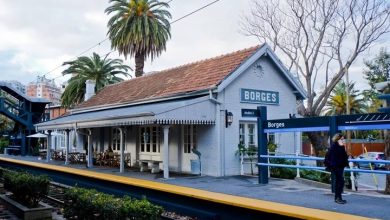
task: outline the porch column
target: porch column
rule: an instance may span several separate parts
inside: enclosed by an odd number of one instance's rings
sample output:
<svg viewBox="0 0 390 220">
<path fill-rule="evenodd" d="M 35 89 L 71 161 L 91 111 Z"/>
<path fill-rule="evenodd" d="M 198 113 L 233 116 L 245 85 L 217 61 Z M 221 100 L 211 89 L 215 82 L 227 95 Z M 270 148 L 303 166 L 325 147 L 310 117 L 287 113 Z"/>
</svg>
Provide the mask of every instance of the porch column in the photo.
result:
<svg viewBox="0 0 390 220">
<path fill-rule="evenodd" d="M 88 168 L 92 168 L 93 166 L 93 157 L 92 140 L 92 130 L 90 129 L 88 129 L 87 135 L 88 139 L 87 137 L 88 145 L 88 153 L 87 166 Z"/>
<path fill-rule="evenodd" d="M 66 132 L 65 141 L 66 146 L 65 159 L 65 165 L 68 165 L 69 163 L 69 158 L 70 142 L 70 131 L 71 130 L 67 129 L 64 131 Z"/>
<path fill-rule="evenodd" d="M 164 178 L 167 179 L 169 178 L 169 144 L 168 145 L 169 141 L 168 139 L 169 131 L 169 125 L 165 125 L 163 126 L 164 138 L 164 145 L 163 154 L 164 152 L 163 159 L 163 166 Z"/>
<path fill-rule="evenodd" d="M 46 132 L 48 132 L 47 141 L 47 155 L 46 162 L 49 162 L 51 157 L 51 136 L 52 138 L 51 133 L 53 131 L 49 130 Z"/>
<path fill-rule="evenodd" d="M 124 173 L 124 150 L 125 146 L 124 145 L 124 141 L 125 129 L 123 127 L 119 127 L 121 128 L 118 128 L 120 132 L 120 173 Z"/>
</svg>

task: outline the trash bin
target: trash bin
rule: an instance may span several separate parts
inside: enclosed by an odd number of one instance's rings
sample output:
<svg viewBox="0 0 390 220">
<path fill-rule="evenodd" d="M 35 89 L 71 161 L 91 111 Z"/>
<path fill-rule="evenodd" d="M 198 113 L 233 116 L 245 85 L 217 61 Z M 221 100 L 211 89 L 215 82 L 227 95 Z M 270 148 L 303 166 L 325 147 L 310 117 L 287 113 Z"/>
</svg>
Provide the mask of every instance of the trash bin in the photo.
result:
<svg viewBox="0 0 390 220">
<path fill-rule="evenodd" d="M 191 174 L 199 175 L 201 174 L 200 161 L 201 160 L 190 160 L 191 164 Z"/>
</svg>

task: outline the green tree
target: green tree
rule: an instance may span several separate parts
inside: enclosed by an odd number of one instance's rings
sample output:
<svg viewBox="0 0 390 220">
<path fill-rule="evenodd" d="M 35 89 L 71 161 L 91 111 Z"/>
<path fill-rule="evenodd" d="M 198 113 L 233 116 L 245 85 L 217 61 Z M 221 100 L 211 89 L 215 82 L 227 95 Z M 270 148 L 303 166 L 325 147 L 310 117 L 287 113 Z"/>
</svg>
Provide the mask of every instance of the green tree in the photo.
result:
<svg viewBox="0 0 390 220">
<path fill-rule="evenodd" d="M 382 105 L 382 101 L 377 99 L 377 95 L 379 95 L 375 87 L 375 83 L 389 81 L 390 71 L 390 55 L 383 47 L 377 56 L 371 61 L 364 61 L 367 68 L 364 72 L 365 76 L 365 79 L 367 79 L 371 89 L 364 91 L 365 97 L 370 103 L 373 107 L 375 111 Z M 388 132 L 385 138 L 385 155 L 386 159 L 390 159 L 390 136 Z M 386 182 L 385 193 L 390 195 L 390 175 L 386 175 Z M 390 87 L 388 86 L 382 93 L 389 94 L 390 92 Z M 388 169 L 390 166 L 388 164 Z"/>
<path fill-rule="evenodd" d="M 127 59 L 127 55 L 135 58 L 135 76 L 138 77 L 143 75 L 144 62 L 147 57 L 153 59 L 161 54 L 166 48 L 166 42 L 171 37 L 170 32 L 170 24 L 168 20 L 171 18 L 171 14 L 162 7 L 169 8 L 168 4 L 164 2 L 160 2 L 156 0 L 110 0 L 111 5 L 104 11 L 108 14 L 114 13 L 107 25 L 109 29 L 107 33 L 111 42 L 111 47 L 118 50 L 119 54 L 123 54 Z"/>
<path fill-rule="evenodd" d="M 347 102 L 346 85 L 344 81 L 340 81 L 335 87 L 332 91 L 325 108 L 323 112 L 325 116 L 326 115 L 343 115 L 347 114 Z M 350 113 L 353 114 L 365 113 L 367 108 L 367 107 L 364 103 L 364 99 L 359 97 L 359 90 L 354 90 L 355 83 L 350 83 L 348 88 L 349 98 Z"/>
<path fill-rule="evenodd" d="M 112 84 L 123 81 L 124 80 L 117 75 L 122 75 L 125 77 L 129 77 L 128 71 L 131 69 L 129 66 L 123 64 L 123 61 L 119 59 L 108 59 L 107 56 L 102 59 L 98 54 L 94 53 L 91 57 L 78 57 L 75 61 L 66 62 L 62 65 L 68 65 L 69 67 L 63 71 L 63 75 L 67 75 L 71 74 L 72 76 L 69 80 L 64 92 L 61 97 L 63 106 L 68 108 L 73 106 L 83 101 L 86 89 L 85 82 L 88 80 L 94 80 L 96 83 L 95 88 L 95 92 L 100 90 L 107 85 Z"/>
<path fill-rule="evenodd" d="M 12 130 L 14 126 L 14 122 L 5 116 L 4 115 L 0 115 L 0 133 L 8 131 L 11 131 Z"/>
<path fill-rule="evenodd" d="M 245 34 L 256 37 L 262 43 L 267 42 L 275 52 L 283 54 L 282 58 L 290 71 L 297 72 L 298 76 L 302 81 L 307 93 L 307 99 L 298 106 L 298 113 L 305 117 L 311 117 L 320 115 L 325 107 L 332 90 L 347 72 L 363 54 L 390 31 L 390 24 L 389 1 L 383 0 L 374 1 L 354 0 L 347 1 L 335 0 L 320 1 L 298 0 L 281 1 L 277 0 L 252 0 L 252 8 L 243 17 L 242 26 Z M 321 143 L 321 135 L 317 132 L 308 132 L 307 134 L 317 155 L 325 148 Z M 321 81 L 320 76 L 324 76 Z"/>
<path fill-rule="evenodd" d="M 376 91 L 375 84 L 377 83 L 387 81 L 390 75 L 390 54 L 382 47 L 379 53 L 372 61 L 365 61 L 364 63 L 366 67 L 364 71 L 365 78 L 368 82 L 370 89 L 363 91 L 364 98 L 369 102 L 370 106 L 369 112 L 376 112 L 383 102 L 376 97 L 380 94 Z"/>
</svg>

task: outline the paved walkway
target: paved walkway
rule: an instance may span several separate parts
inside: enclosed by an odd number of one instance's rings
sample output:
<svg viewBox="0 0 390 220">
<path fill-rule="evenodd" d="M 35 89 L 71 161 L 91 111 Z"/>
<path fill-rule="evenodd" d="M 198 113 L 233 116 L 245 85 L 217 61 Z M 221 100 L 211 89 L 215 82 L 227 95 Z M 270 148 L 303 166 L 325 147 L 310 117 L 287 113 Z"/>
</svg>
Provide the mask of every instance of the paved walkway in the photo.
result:
<svg viewBox="0 0 390 220">
<path fill-rule="evenodd" d="M 171 179 L 162 179 L 162 173 L 157 174 L 153 174 L 146 172 L 140 172 L 134 169 L 129 169 L 123 174 L 119 173 L 119 168 L 104 168 L 100 167 L 88 168 L 84 165 L 69 165 L 73 168 L 86 169 L 94 171 L 126 176 L 177 185 L 184 186 L 216 192 L 282 203 L 286 204 L 350 214 L 379 219 L 390 219 L 390 195 L 386 195 L 377 192 L 365 187 L 360 187 L 358 192 L 346 191 L 344 197 L 349 203 L 342 205 L 334 203 L 333 195 L 329 189 L 317 187 L 319 186 L 305 184 L 295 180 L 288 180 L 271 178 L 268 185 L 257 184 L 257 178 L 248 176 L 239 176 L 219 177 L 180 175 L 171 174 Z M 45 161 L 39 160 L 35 157 L 22 157 L 6 156 L 12 158 L 45 163 Z M 50 164 L 64 166 L 62 161 L 51 161 Z"/>
</svg>

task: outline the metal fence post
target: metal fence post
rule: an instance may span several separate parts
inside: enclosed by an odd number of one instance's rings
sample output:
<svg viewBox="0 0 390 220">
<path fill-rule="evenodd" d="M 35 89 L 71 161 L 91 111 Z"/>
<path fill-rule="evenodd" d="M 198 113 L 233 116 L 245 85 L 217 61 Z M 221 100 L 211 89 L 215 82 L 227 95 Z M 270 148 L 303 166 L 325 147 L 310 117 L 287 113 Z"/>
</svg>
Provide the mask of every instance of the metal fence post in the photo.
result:
<svg viewBox="0 0 390 220">
<path fill-rule="evenodd" d="M 297 167 L 296 172 L 297 172 L 296 177 L 299 178 L 300 178 L 300 169 L 298 168 Z M 296 164 L 297 166 L 300 165 L 300 159 L 296 159 Z M 295 154 L 297 158 L 299 155 L 299 150 L 297 150 Z"/>
</svg>

